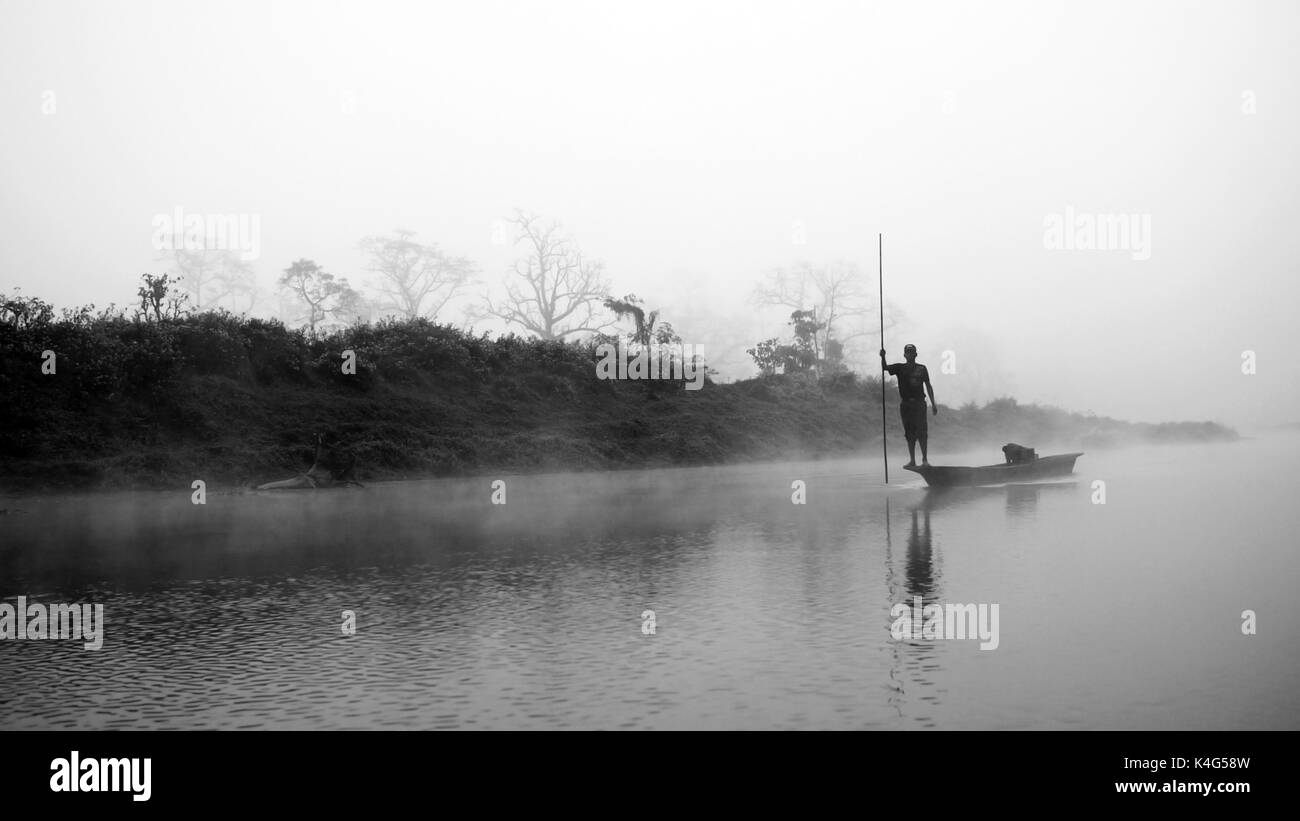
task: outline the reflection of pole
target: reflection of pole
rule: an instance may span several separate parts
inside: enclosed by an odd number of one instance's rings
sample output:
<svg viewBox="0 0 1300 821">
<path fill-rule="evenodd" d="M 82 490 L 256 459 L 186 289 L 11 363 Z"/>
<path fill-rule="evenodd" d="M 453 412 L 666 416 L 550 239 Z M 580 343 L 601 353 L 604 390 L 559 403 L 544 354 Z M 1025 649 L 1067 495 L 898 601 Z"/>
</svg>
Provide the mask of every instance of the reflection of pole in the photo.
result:
<svg viewBox="0 0 1300 821">
<path fill-rule="evenodd" d="M 900 721 L 905 719 L 900 701 L 905 692 L 901 675 L 901 641 L 895 640 L 889 642 L 891 646 L 889 677 L 892 685 L 889 689 L 888 703 L 895 709 Z M 886 574 L 885 581 L 891 618 L 892 618 L 892 603 L 900 601 L 894 578 L 892 556 L 892 541 L 890 529 L 890 500 L 886 495 L 885 502 L 886 545 Z"/>
<path fill-rule="evenodd" d="M 891 606 L 898 601 L 899 590 L 897 590 L 892 557 L 892 538 L 890 520 L 891 520 L 890 501 L 887 494 L 885 500 L 885 514 L 886 536 L 885 554 L 886 572 L 885 582 Z"/>
<path fill-rule="evenodd" d="M 888 473 L 886 423 L 885 390 L 885 375 L 884 364 L 882 355 L 881 395 L 882 415 L 882 455 L 884 462 L 884 469 L 885 483 L 888 484 Z M 880 347 L 884 351 L 883 322 L 883 232 L 878 237 L 880 316 Z"/>
<path fill-rule="evenodd" d="M 887 553 L 889 552 L 892 546 L 892 542 L 890 532 L 890 516 L 889 499 L 887 496 L 885 500 L 886 518 L 886 539 Z"/>
</svg>

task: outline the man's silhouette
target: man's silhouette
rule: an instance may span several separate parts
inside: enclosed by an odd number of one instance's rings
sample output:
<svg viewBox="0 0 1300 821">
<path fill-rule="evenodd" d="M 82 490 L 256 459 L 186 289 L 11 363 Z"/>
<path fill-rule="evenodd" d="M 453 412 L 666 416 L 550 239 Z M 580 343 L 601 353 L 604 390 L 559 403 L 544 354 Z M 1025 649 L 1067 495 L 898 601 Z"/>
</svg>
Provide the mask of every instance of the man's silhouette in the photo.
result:
<svg viewBox="0 0 1300 821">
<path fill-rule="evenodd" d="M 884 348 L 880 350 L 882 369 L 889 374 L 898 377 L 898 389 L 901 400 L 900 411 L 909 452 L 908 467 L 915 467 L 915 447 L 919 440 L 922 452 L 922 466 L 928 466 L 928 429 L 926 415 L 925 393 L 928 392 L 930 401 L 933 406 L 933 413 L 937 415 L 938 410 L 927 368 L 916 361 L 917 351 L 914 345 L 908 344 L 904 349 L 906 363 L 886 364 Z"/>
</svg>

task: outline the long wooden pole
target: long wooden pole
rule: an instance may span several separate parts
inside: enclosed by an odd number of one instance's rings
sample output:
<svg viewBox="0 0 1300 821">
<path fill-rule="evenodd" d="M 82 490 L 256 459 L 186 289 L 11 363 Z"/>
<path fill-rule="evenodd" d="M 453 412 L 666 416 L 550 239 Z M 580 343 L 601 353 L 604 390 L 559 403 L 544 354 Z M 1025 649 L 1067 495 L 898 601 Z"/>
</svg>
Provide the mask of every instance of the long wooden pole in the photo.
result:
<svg viewBox="0 0 1300 821">
<path fill-rule="evenodd" d="M 885 384 L 886 373 L 884 369 L 884 363 L 882 357 L 881 394 L 882 418 L 882 454 L 884 461 L 884 469 L 885 483 L 888 484 L 887 432 L 886 421 Z M 880 347 L 884 351 L 883 320 L 883 233 L 879 233 L 878 240 L 880 311 Z"/>
</svg>

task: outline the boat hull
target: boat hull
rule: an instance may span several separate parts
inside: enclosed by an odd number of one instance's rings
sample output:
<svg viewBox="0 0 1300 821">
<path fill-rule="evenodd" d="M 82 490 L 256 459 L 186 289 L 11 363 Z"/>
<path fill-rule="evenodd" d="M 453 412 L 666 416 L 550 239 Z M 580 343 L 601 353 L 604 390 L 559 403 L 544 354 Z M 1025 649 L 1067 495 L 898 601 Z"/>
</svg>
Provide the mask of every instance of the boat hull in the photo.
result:
<svg viewBox="0 0 1300 821">
<path fill-rule="evenodd" d="M 992 485 L 1018 482 L 1033 481 L 1067 475 L 1073 472 L 1075 461 L 1083 453 L 1079 452 L 1042 457 L 1032 462 L 1017 464 L 1003 464 L 973 467 L 943 466 L 904 466 L 908 470 L 920 474 L 930 486 L 945 487 Z"/>
</svg>

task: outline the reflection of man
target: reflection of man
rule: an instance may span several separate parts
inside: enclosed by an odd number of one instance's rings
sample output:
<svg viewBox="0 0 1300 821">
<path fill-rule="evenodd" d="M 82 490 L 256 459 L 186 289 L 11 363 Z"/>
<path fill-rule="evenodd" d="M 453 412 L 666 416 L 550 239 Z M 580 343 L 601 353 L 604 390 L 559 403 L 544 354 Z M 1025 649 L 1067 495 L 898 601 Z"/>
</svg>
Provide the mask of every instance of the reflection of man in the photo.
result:
<svg viewBox="0 0 1300 821">
<path fill-rule="evenodd" d="M 915 345 L 909 344 L 904 347 L 905 363 L 886 364 L 884 348 L 880 349 L 882 368 L 885 372 L 898 378 L 898 389 L 901 401 L 900 410 L 909 452 L 908 467 L 915 467 L 915 448 L 919 439 L 922 452 L 922 464 L 928 467 L 928 431 L 926 415 L 925 393 L 928 391 L 934 414 L 937 415 L 938 410 L 927 368 L 916 361 L 917 351 Z"/>
<path fill-rule="evenodd" d="M 906 571 L 907 591 L 909 596 L 918 596 L 929 600 L 935 591 L 932 558 L 932 545 L 930 512 L 927 506 L 923 513 L 923 529 L 918 522 L 918 511 L 914 508 L 911 512 L 911 532 L 908 538 Z"/>
</svg>

